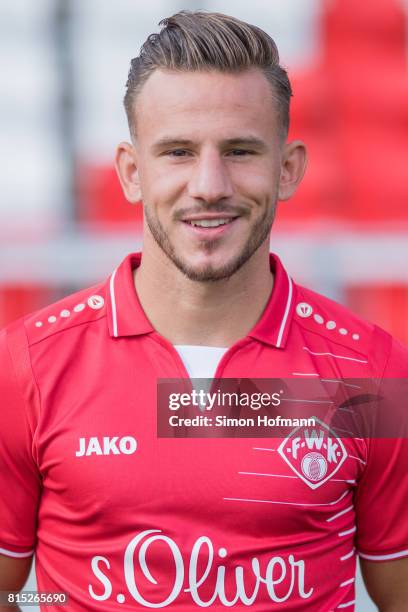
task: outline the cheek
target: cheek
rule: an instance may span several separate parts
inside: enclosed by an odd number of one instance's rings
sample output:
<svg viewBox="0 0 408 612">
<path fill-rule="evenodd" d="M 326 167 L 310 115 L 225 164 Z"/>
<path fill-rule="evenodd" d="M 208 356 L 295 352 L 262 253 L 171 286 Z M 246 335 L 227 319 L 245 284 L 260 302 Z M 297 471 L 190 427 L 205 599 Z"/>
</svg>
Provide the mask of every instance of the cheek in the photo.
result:
<svg viewBox="0 0 408 612">
<path fill-rule="evenodd" d="M 185 186 L 185 177 L 182 176 L 182 173 L 175 168 L 165 168 L 159 164 L 155 165 L 153 164 L 148 167 L 141 168 L 139 172 L 141 188 L 144 201 L 154 208 L 158 208 L 171 209 L 177 202 L 184 190 Z"/>
<path fill-rule="evenodd" d="M 278 191 L 278 181 L 272 176 L 266 176 L 260 173 L 255 173 L 245 181 L 241 176 L 237 189 L 237 193 L 247 198 L 255 204 L 259 206 L 263 206 L 272 200 L 276 199 Z"/>
<path fill-rule="evenodd" d="M 266 162 L 249 164 L 245 167 L 238 164 L 231 171 L 231 177 L 238 193 L 256 198 L 258 196 L 260 200 L 264 201 L 266 197 L 276 194 L 279 186 L 280 168 L 277 163 Z"/>
</svg>

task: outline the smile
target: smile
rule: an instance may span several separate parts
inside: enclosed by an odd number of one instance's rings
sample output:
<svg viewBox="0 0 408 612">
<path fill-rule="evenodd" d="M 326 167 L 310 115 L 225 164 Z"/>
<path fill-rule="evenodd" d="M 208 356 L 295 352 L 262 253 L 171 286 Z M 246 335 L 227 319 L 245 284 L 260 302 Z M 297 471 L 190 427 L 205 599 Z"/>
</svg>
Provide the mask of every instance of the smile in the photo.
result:
<svg viewBox="0 0 408 612">
<path fill-rule="evenodd" d="M 228 224 L 232 222 L 236 218 L 221 218 L 217 219 L 206 219 L 186 221 L 189 224 L 197 227 L 210 228 L 216 227 Z"/>
</svg>

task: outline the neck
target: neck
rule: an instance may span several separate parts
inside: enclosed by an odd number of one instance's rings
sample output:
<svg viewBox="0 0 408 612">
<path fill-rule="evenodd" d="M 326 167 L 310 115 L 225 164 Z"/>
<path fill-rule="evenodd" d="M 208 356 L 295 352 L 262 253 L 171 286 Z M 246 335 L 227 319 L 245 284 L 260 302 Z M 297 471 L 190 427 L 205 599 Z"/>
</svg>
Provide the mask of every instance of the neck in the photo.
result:
<svg viewBox="0 0 408 612">
<path fill-rule="evenodd" d="M 173 344 L 198 345 L 229 347 L 249 332 L 260 318 L 270 297 L 273 285 L 273 278 L 269 264 L 269 244 L 267 240 L 254 254 L 232 277 L 219 281 L 200 283 L 189 279 L 160 251 L 144 250 L 140 267 L 134 272 L 135 286 L 142 306 L 151 323 L 157 332 Z"/>
</svg>

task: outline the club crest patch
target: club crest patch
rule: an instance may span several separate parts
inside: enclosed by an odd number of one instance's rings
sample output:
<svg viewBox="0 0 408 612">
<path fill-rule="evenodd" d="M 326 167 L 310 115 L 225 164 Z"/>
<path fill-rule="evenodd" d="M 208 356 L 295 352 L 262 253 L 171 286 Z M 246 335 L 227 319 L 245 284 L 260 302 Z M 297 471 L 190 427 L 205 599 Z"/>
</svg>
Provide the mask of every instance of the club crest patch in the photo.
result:
<svg viewBox="0 0 408 612">
<path fill-rule="evenodd" d="M 318 488 L 334 476 L 348 456 L 342 440 L 324 423 L 314 416 L 316 427 L 297 427 L 287 436 L 278 449 L 280 455 L 300 479 L 313 489 Z"/>
</svg>

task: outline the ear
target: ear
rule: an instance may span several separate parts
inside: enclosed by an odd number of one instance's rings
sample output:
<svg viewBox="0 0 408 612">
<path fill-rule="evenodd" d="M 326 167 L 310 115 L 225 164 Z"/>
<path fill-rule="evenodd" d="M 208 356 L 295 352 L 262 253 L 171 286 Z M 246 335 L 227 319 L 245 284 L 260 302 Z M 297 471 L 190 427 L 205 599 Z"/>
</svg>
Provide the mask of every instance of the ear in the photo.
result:
<svg viewBox="0 0 408 612">
<path fill-rule="evenodd" d="M 136 151 L 133 145 L 127 142 L 121 142 L 116 149 L 115 164 L 116 171 L 125 196 L 128 201 L 133 204 L 140 202 L 142 198 L 138 168 Z"/>
<path fill-rule="evenodd" d="M 307 160 L 307 153 L 306 148 L 303 142 L 297 140 L 285 144 L 282 152 L 281 171 L 278 196 L 278 200 L 288 200 L 295 192 L 303 177 L 306 168 Z"/>
</svg>

